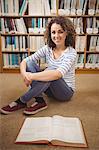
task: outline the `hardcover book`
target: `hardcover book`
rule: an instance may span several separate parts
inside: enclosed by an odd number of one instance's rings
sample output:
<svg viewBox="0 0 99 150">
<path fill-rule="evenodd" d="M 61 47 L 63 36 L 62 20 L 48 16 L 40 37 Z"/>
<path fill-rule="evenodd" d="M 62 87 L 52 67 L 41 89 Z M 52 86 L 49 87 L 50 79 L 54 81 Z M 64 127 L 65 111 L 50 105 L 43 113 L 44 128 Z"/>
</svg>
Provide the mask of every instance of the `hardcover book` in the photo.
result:
<svg viewBox="0 0 99 150">
<path fill-rule="evenodd" d="M 57 115 L 52 116 L 54 117 L 34 117 L 26 118 L 20 131 L 16 139 L 15 143 L 20 144 L 49 144 L 63 146 L 84 147 L 87 147 L 87 144 L 84 132 L 82 125 L 82 124 L 79 118 L 75 117 L 65 117 Z"/>
</svg>

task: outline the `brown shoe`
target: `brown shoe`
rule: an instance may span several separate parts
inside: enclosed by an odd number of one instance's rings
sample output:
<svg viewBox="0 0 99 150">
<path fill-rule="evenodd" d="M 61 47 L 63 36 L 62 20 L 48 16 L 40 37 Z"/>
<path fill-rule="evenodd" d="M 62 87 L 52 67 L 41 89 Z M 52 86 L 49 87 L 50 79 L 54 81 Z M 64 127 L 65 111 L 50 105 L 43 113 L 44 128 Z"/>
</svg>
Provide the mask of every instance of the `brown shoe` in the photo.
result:
<svg viewBox="0 0 99 150">
<path fill-rule="evenodd" d="M 0 112 L 4 114 L 9 114 L 20 109 L 27 107 L 27 105 L 25 104 L 18 104 L 17 102 L 13 102 L 8 105 L 0 109 Z"/>
<path fill-rule="evenodd" d="M 25 109 L 24 113 L 29 115 L 33 114 L 37 114 L 36 113 L 47 108 L 47 104 L 44 102 L 40 103 L 36 102 L 34 102 L 31 106 Z"/>
</svg>

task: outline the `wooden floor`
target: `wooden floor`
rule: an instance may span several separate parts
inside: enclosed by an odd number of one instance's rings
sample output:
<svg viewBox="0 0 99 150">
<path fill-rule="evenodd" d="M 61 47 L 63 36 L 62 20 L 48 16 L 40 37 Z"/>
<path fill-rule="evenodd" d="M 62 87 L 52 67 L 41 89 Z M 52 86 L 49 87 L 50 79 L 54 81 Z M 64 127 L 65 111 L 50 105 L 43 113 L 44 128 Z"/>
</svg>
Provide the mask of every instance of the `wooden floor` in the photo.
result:
<svg viewBox="0 0 99 150">
<path fill-rule="evenodd" d="M 56 147 L 45 145 L 18 145 L 14 144 L 17 135 L 24 120 L 27 116 L 23 115 L 23 110 L 21 110 L 9 115 L 1 115 L 0 113 L 0 150 L 84 150 L 99 150 L 99 75 L 80 74 L 76 74 L 76 91 L 71 101 L 61 103 L 53 99 L 49 99 L 49 98 L 45 96 L 45 98 L 48 103 L 48 109 L 45 110 L 35 115 L 29 116 L 31 117 L 48 116 L 52 116 L 56 114 L 64 116 L 74 116 L 79 117 L 82 121 L 84 127 L 85 133 L 89 147 L 87 148 L 80 148 L 62 147 L 54 146 Z M 28 90 L 24 85 L 23 81 L 20 75 L 18 74 L 0 74 L 0 107 L 1 107 L 13 101 Z"/>
</svg>

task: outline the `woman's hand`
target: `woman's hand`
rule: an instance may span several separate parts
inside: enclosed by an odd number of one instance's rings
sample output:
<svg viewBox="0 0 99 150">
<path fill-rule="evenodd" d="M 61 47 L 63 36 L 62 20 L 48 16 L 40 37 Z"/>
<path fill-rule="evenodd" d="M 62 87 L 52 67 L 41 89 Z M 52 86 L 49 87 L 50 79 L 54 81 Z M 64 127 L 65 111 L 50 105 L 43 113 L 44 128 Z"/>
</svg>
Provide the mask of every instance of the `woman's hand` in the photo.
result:
<svg viewBox="0 0 99 150">
<path fill-rule="evenodd" d="M 23 79 L 26 86 L 29 86 L 32 82 L 33 78 L 32 80 L 33 73 L 29 72 L 24 72 L 26 73 L 22 74 Z"/>
</svg>

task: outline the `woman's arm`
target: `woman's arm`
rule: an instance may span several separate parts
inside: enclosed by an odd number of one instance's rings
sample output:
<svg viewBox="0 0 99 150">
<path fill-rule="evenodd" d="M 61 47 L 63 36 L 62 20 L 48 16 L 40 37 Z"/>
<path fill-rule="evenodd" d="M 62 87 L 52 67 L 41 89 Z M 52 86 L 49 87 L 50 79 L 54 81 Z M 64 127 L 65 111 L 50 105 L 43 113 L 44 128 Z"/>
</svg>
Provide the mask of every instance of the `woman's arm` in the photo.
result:
<svg viewBox="0 0 99 150">
<path fill-rule="evenodd" d="M 56 70 L 43 70 L 45 71 L 34 73 L 32 73 L 28 72 L 27 77 L 28 75 L 28 80 L 33 81 L 31 80 L 45 81 L 51 81 L 56 80 L 62 77 L 62 75 L 60 71 Z"/>
<path fill-rule="evenodd" d="M 28 77 L 28 73 L 26 71 L 26 62 L 24 58 L 20 64 L 20 71 L 24 81 L 25 85 L 28 86 L 30 85 L 32 81 L 30 81 L 30 79 Z"/>
<path fill-rule="evenodd" d="M 20 64 L 20 68 L 21 74 L 23 78 L 26 85 L 27 86 L 29 86 L 33 80 L 44 81 L 51 81 L 56 80 L 62 77 L 62 75 L 60 71 L 56 70 L 45 70 L 41 72 L 34 73 L 28 72 L 26 72 L 26 62 L 24 59 Z"/>
</svg>

